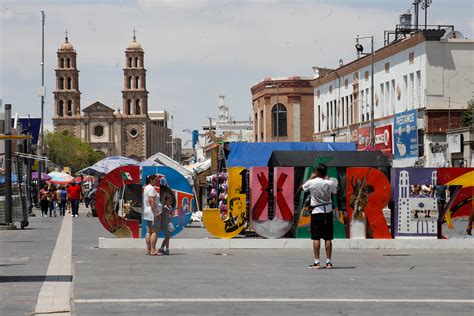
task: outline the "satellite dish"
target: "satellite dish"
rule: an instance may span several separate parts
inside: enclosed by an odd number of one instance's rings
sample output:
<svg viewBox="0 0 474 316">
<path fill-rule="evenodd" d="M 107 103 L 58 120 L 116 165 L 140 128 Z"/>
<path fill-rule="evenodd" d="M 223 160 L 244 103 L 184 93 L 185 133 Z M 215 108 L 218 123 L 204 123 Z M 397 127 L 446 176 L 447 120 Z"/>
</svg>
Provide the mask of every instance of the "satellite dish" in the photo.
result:
<svg viewBox="0 0 474 316">
<path fill-rule="evenodd" d="M 445 39 L 464 39 L 464 35 L 461 32 L 457 31 L 453 31 L 448 33 L 442 38 Z"/>
</svg>

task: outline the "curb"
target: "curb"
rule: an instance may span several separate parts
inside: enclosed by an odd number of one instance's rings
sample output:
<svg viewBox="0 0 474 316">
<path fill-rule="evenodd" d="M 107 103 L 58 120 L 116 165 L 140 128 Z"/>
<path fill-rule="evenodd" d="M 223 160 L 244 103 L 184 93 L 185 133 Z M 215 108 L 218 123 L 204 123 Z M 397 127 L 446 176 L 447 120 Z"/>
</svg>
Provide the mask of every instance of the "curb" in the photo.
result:
<svg viewBox="0 0 474 316">
<path fill-rule="evenodd" d="M 446 239 L 442 240 L 438 239 L 412 238 L 414 239 L 335 239 L 333 242 L 334 248 L 341 249 L 444 249 L 448 250 L 465 249 L 474 249 L 474 239 L 470 238 L 456 239 Z M 312 248 L 312 241 L 309 239 L 185 239 L 177 238 L 172 240 L 173 248 L 176 249 L 308 249 Z M 135 239 L 129 238 L 109 238 L 99 237 L 98 241 L 100 249 L 145 249 L 145 244 L 144 239 L 140 238 Z"/>
</svg>

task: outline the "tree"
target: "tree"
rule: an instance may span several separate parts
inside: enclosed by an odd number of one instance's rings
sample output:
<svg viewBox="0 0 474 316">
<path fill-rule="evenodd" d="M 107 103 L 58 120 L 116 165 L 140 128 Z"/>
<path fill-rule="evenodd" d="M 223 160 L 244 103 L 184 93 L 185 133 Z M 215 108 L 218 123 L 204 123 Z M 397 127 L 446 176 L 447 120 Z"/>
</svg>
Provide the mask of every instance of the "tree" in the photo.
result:
<svg viewBox="0 0 474 316">
<path fill-rule="evenodd" d="M 468 102 L 467 107 L 467 108 L 463 110 L 460 117 L 462 125 L 466 127 L 472 126 L 473 125 L 474 105 L 474 99 L 472 99 Z"/>
<path fill-rule="evenodd" d="M 101 151 L 94 150 L 89 144 L 85 143 L 80 139 L 72 135 L 67 131 L 62 131 L 47 133 L 46 138 L 46 144 L 48 148 L 48 158 L 54 163 L 63 166 L 67 166 L 71 168 L 72 174 L 88 166 L 92 165 L 101 159 L 105 158 L 105 154 Z"/>
</svg>

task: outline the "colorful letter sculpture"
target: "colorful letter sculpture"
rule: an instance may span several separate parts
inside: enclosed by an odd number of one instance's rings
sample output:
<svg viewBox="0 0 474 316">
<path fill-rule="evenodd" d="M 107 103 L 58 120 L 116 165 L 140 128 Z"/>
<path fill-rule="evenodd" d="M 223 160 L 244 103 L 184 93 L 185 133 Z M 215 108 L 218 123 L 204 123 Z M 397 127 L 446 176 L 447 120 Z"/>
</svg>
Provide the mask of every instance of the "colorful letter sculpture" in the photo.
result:
<svg viewBox="0 0 474 316">
<path fill-rule="evenodd" d="M 437 184 L 447 186 L 450 193 L 450 198 L 444 209 L 439 211 L 440 230 L 439 235 L 440 238 L 449 238 L 462 237 L 466 236 L 466 232 L 469 216 L 473 217 L 474 209 L 474 168 L 439 168 L 437 176 Z"/>
<path fill-rule="evenodd" d="M 356 167 L 352 168 L 347 168 L 346 175 L 346 181 L 347 195 L 346 199 L 347 217 L 347 222 L 351 222 L 353 213 L 355 211 L 355 217 L 365 217 L 372 233 L 373 238 L 378 239 L 390 239 L 392 238 L 382 210 L 389 203 L 391 195 L 391 189 L 389 181 L 383 173 L 376 169 L 364 167 Z"/>
<path fill-rule="evenodd" d="M 394 215 L 394 226 L 392 229 L 395 237 L 409 236 L 428 237 L 433 237 L 437 236 L 438 218 L 438 209 L 434 193 L 428 194 L 421 192 L 421 186 L 431 187 L 436 184 L 437 174 L 437 169 L 431 168 L 393 168 L 391 171 L 392 187 L 397 188 L 393 193 L 393 199 L 395 208 Z"/>
<path fill-rule="evenodd" d="M 123 193 L 126 186 L 140 183 L 139 170 L 139 166 L 122 166 L 105 175 L 98 188 L 96 195 L 96 211 L 99 219 L 104 228 L 116 236 L 124 238 L 139 238 L 139 228 L 140 220 L 128 219 L 123 208 L 127 203 L 123 203 Z M 130 201 L 129 205 L 140 203 L 142 201 Z"/>
<path fill-rule="evenodd" d="M 219 209 L 204 209 L 203 214 L 203 221 L 206 228 L 213 236 L 220 238 L 231 238 L 239 234 L 247 225 L 246 204 L 246 169 L 241 167 L 232 167 L 228 169 L 228 212 L 222 217 Z"/>
<path fill-rule="evenodd" d="M 172 237 L 180 233 L 186 226 L 189 222 L 191 217 L 191 211 L 193 208 L 194 200 L 192 188 L 187 180 L 182 175 L 172 168 L 164 166 L 145 166 L 142 171 L 142 184 L 144 187 L 145 183 L 146 177 L 152 174 L 157 174 L 160 181 L 160 187 L 155 188 L 159 194 L 161 189 L 166 190 L 173 195 L 175 201 L 174 205 L 175 210 L 172 215 L 171 221 L 176 229 L 171 234 Z M 146 226 L 143 219 L 142 224 L 141 236 L 145 238 L 146 232 Z M 164 233 L 160 231 L 159 237 L 164 237 Z"/>
<path fill-rule="evenodd" d="M 273 219 L 269 213 L 269 190 L 270 186 L 268 168 L 266 167 L 251 167 L 250 172 L 251 208 L 252 228 L 261 236 L 268 238 L 278 238 L 282 236 L 290 230 L 293 224 L 294 214 L 294 169 L 291 167 L 278 167 L 274 168 L 273 190 L 274 194 L 273 199 Z"/>
</svg>

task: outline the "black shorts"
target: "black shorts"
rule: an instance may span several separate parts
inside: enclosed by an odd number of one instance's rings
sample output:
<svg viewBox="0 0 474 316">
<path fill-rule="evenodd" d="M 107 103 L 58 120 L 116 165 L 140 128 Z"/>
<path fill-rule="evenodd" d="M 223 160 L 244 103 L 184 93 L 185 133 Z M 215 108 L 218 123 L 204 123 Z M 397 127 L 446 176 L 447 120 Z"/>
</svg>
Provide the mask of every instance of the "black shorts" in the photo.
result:
<svg viewBox="0 0 474 316">
<path fill-rule="evenodd" d="M 332 240 L 334 235 L 333 230 L 333 216 L 332 212 L 328 212 L 330 213 L 325 213 L 311 214 L 311 240 L 318 240 L 322 239 L 327 240 Z"/>
</svg>

